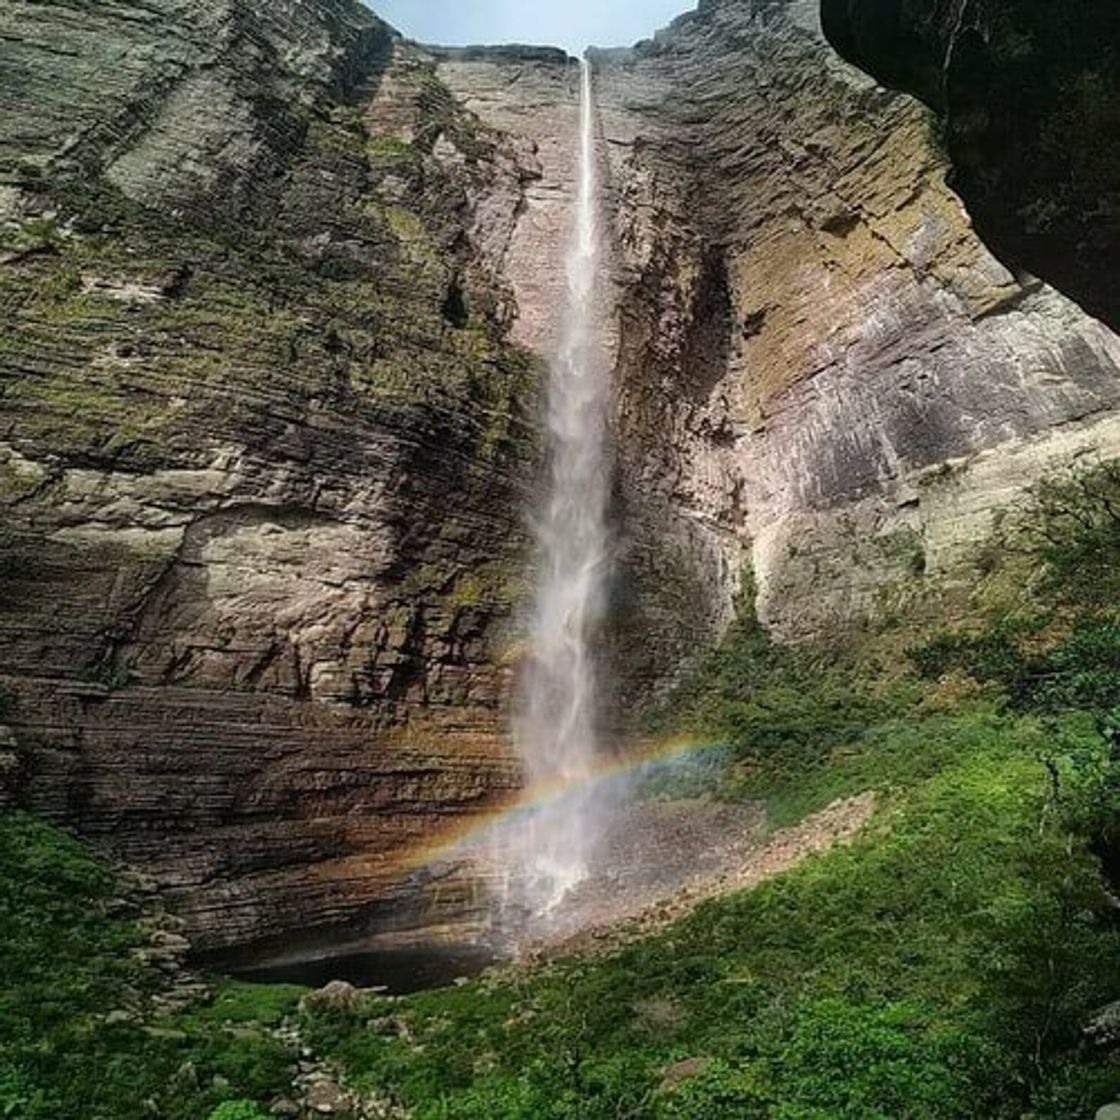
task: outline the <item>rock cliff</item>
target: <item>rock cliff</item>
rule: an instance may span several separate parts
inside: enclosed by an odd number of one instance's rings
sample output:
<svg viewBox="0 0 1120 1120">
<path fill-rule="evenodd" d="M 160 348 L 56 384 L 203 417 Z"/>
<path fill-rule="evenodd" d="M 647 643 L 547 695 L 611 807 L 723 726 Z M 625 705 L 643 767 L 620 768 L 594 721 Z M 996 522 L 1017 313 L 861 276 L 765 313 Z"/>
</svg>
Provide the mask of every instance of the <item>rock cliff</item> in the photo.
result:
<svg viewBox="0 0 1120 1120">
<path fill-rule="evenodd" d="M 526 550 L 521 516 L 535 477 L 537 370 L 554 337 L 576 151 L 577 70 L 562 52 L 518 48 L 446 50 L 414 46 L 347 0 L 148 0 L 146 4 L 18 1 L 0 13 L 5 124 L 0 155 L 0 372 L 0 675 L 15 688 L 24 800 L 147 867 L 202 947 L 267 946 L 278 937 L 414 927 L 444 933 L 471 922 L 475 885 L 453 867 L 425 871 L 423 853 L 449 829 L 462 828 L 518 783 L 503 735 Z M 1079 455 L 1120 454 L 1120 340 L 1063 294 L 994 257 L 951 189 L 929 113 L 846 64 L 825 41 L 815 0 L 709 0 L 648 43 L 594 55 L 614 307 L 618 553 L 613 642 L 624 719 L 720 632 L 749 562 L 763 620 L 785 639 L 804 640 L 866 623 L 969 584 L 972 542 L 1019 489 Z"/>
<path fill-rule="evenodd" d="M 937 113 L 939 137 L 953 165 L 952 186 L 960 193 L 983 237 L 1006 263 L 1043 277 L 1115 328 L 1120 328 L 1120 285 L 1114 265 L 1120 254 L 1120 10 L 1112 0 L 1085 0 L 1077 5 L 1011 0 L 821 0 L 824 29 L 843 56 L 888 85 L 914 93 Z"/>
<path fill-rule="evenodd" d="M 167 890 L 201 946 L 251 942 L 285 928 L 343 923 L 389 893 L 399 902 L 401 857 L 446 821 L 478 810 L 518 781 L 502 736 L 514 600 L 525 559 L 521 514 L 535 459 L 536 372 L 532 358 L 506 341 L 512 308 L 501 260 L 533 164 L 455 105 L 427 60 L 356 3 L 155 0 L 151 3 L 14 3 L 1 12 L 4 242 L 0 266 L 2 342 L 0 673 L 15 687 L 17 732 L 30 749 L 25 801 L 110 844 L 118 857 L 144 866 Z M 429 895 L 448 889 L 410 885 L 429 921 Z"/>
<path fill-rule="evenodd" d="M 971 547 L 998 509 L 1041 474 L 1080 455 L 1115 453 L 1120 435 L 1117 337 L 1058 291 L 996 259 L 949 185 L 933 118 L 912 99 L 880 87 L 837 56 L 824 37 L 816 4 L 801 0 L 710 0 L 646 44 L 594 54 L 602 152 L 614 241 L 620 581 L 615 600 L 623 710 L 636 707 L 727 619 L 745 560 L 753 565 L 763 620 L 786 639 L 813 638 L 896 611 L 920 612 L 925 600 L 970 582 Z M 483 121 L 538 144 L 549 153 L 517 233 L 549 267 L 529 280 L 510 275 L 523 315 L 546 320 L 564 232 L 562 198 L 571 173 L 573 110 L 557 108 L 558 94 L 573 83 L 570 63 L 479 50 L 441 63 L 441 78 Z"/>
<path fill-rule="evenodd" d="M 707 587 L 727 589 L 740 544 L 751 553 L 763 620 L 787 639 L 809 637 L 902 610 L 918 614 L 927 595 L 970 582 L 970 548 L 1000 506 L 1041 474 L 1082 454 L 1115 454 L 1120 446 L 1120 343 L 1065 296 L 1026 274 L 1014 274 L 987 249 L 953 191 L 926 112 L 908 97 L 880 88 L 835 56 L 823 36 L 816 5 L 795 0 L 712 0 L 649 43 L 597 57 L 604 144 L 613 181 L 620 294 L 619 425 L 624 484 L 636 507 L 663 504 L 689 516 L 723 562 L 708 564 Z M 656 603 L 665 565 L 653 530 L 639 535 L 650 558 L 638 599 Z"/>
</svg>

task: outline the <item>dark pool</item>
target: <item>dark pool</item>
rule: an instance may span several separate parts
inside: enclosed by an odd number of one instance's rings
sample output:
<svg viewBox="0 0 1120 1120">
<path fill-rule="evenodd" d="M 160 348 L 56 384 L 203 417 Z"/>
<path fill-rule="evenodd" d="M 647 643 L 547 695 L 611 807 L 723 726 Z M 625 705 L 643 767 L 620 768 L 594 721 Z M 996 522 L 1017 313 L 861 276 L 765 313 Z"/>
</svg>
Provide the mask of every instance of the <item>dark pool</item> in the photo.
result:
<svg viewBox="0 0 1120 1120">
<path fill-rule="evenodd" d="M 288 983 L 319 988 L 332 981 L 341 980 L 362 988 L 382 988 L 391 994 L 404 994 L 451 985 L 459 978 L 476 976 L 497 959 L 492 950 L 478 946 L 450 946 L 393 950 L 359 951 L 290 962 L 243 967 L 232 970 L 239 979 L 261 983 Z"/>
</svg>

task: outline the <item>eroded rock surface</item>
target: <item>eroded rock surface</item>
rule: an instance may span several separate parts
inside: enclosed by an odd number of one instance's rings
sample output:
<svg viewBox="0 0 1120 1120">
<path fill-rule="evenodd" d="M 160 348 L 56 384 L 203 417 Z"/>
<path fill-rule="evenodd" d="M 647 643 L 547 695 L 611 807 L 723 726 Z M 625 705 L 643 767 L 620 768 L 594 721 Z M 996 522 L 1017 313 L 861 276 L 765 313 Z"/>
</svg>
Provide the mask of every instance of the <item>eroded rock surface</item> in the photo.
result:
<svg viewBox="0 0 1120 1120">
<path fill-rule="evenodd" d="M 519 784 L 503 735 L 527 552 L 522 515 L 536 476 L 537 361 L 554 346 L 575 167 L 578 81 L 573 59 L 549 50 L 429 50 L 404 42 L 356 3 L 321 0 L 45 4 L 21 0 L 0 12 L 5 129 L 0 151 L 0 582 L 0 674 L 17 688 L 18 796 L 147 868 L 202 949 L 307 944 L 332 932 L 457 936 L 479 919 L 477 882 L 430 856 Z M 710 0 L 648 44 L 595 55 L 604 215 L 611 231 L 610 341 L 616 364 L 618 576 L 613 601 L 619 713 L 629 717 L 721 632 L 749 559 L 764 621 L 783 639 L 815 638 L 969 584 L 972 547 L 999 510 L 1041 475 L 1086 455 L 1120 454 L 1120 342 L 1061 293 L 1000 263 L 975 233 L 917 102 L 882 88 L 836 55 L 822 34 L 815 0 Z"/>
<path fill-rule="evenodd" d="M 470 884 L 416 881 L 409 853 L 450 820 L 479 811 L 519 781 L 503 739 L 515 600 L 524 558 L 522 508 L 534 471 L 536 374 L 531 358 L 506 340 L 513 313 L 504 260 L 523 189 L 537 173 L 530 157 L 454 103 L 429 60 L 356 3 L 155 0 L 147 5 L 19 2 L 0 14 L 4 45 L 3 214 L 0 452 L 0 671 L 16 688 L 18 733 L 29 745 L 22 799 L 150 870 L 204 949 L 266 940 L 287 929 L 455 921 L 470 909 Z"/>
<path fill-rule="evenodd" d="M 1120 286 L 1115 263 L 1120 255 L 1120 10 L 1112 0 L 1085 0 L 1075 5 L 1009 0 L 822 0 L 823 25 L 831 41 L 845 57 L 884 83 L 917 95 L 937 113 L 939 134 L 953 164 L 953 186 L 962 195 L 982 235 L 1002 259 L 1045 278 L 1116 329 L 1120 328 Z"/>
<path fill-rule="evenodd" d="M 1120 451 L 1120 345 L 1114 335 L 1064 296 L 1027 276 L 1014 276 L 986 249 L 946 179 L 924 109 L 906 96 L 884 90 L 835 56 L 822 35 L 814 3 L 715 0 L 645 45 L 596 57 L 604 143 L 617 199 L 616 224 L 622 296 L 618 377 L 623 484 L 638 508 L 657 500 L 691 516 L 715 544 L 706 582 L 711 589 L 728 588 L 738 545 L 748 544 L 760 590 L 759 615 L 781 636 L 798 639 L 865 620 L 889 607 L 918 610 L 925 590 L 969 580 L 970 549 L 988 528 L 993 512 L 1039 476 L 1078 457 Z M 642 590 L 663 579 L 653 562 Z"/>
</svg>

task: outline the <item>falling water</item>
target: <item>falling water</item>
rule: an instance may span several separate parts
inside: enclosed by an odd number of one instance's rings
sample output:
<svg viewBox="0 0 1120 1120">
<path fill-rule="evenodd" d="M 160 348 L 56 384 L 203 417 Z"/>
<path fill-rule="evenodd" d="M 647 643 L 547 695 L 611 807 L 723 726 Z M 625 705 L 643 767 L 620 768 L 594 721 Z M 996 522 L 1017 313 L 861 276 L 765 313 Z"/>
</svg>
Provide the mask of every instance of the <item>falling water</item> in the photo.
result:
<svg viewBox="0 0 1120 1120">
<path fill-rule="evenodd" d="M 606 522 L 609 482 L 605 435 L 607 376 L 598 305 L 601 257 L 597 194 L 592 76 L 589 61 L 582 62 L 578 190 L 573 233 L 567 256 L 567 296 L 558 349 L 551 367 L 548 398 L 549 487 L 536 525 L 541 567 L 536 593 L 531 644 L 516 735 L 530 787 L 550 786 L 573 790 L 551 810 L 528 820 L 517 857 L 523 905 L 537 916 L 549 913 L 587 875 L 604 808 L 587 788 L 597 757 L 597 670 L 592 647 L 603 606 L 608 544 Z"/>
</svg>

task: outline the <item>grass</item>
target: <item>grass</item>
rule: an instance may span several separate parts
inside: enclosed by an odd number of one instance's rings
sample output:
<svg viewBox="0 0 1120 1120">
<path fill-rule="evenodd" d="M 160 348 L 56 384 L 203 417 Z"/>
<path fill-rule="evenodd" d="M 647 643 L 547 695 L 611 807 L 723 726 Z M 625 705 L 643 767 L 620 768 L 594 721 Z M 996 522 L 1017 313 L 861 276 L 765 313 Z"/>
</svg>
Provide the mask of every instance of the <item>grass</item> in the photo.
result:
<svg viewBox="0 0 1120 1120">
<path fill-rule="evenodd" d="M 220 1105 L 239 1101 L 264 1103 L 288 1088 L 292 1055 L 263 1029 L 294 1009 L 299 992 L 293 989 L 255 989 L 233 984 L 220 987 L 211 1006 L 142 1023 L 139 1015 L 120 1022 L 105 1017 L 112 1011 L 138 1012 L 159 984 L 157 976 L 129 955 L 144 940 L 134 924 L 111 917 L 114 877 L 68 836 L 23 813 L 0 813 L 0 1117 L 22 1120 L 130 1120 L 151 1115 L 173 1120 L 204 1120 Z"/>
</svg>

